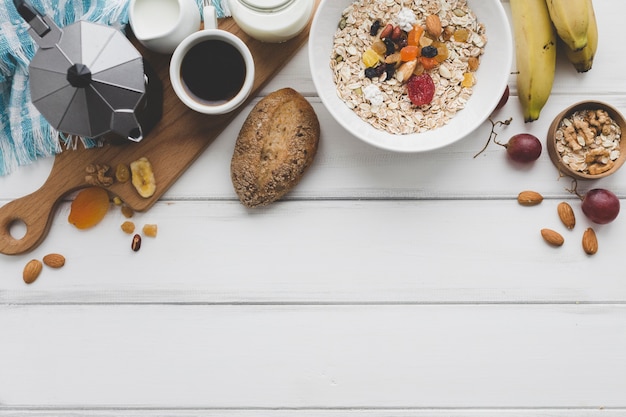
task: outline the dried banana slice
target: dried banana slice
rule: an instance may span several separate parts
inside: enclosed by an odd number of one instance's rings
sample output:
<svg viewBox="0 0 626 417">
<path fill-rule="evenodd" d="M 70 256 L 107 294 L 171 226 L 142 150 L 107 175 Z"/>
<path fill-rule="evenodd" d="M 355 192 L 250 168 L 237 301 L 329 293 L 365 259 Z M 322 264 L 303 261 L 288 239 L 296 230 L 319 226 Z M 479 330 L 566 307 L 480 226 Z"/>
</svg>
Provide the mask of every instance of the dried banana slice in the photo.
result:
<svg viewBox="0 0 626 417">
<path fill-rule="evenodd" d="M 147 158 L 143 157 L 135 161 L 131 162 L 130 166 L 131 172 L 131 180 L 133 185 L 141 197 L 146 198 L 152 197 L 156 190 L 156 182 L 151 164 Z"/>
</svg>

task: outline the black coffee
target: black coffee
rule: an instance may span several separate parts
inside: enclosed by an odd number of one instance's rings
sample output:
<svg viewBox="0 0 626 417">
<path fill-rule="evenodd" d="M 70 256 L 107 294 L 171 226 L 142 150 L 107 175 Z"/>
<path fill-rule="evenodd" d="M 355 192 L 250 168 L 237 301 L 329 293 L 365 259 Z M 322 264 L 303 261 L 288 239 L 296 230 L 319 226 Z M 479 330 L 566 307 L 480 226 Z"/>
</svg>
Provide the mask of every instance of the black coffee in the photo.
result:
<svg viewBox="0 0 626 417">
<path fill-rule="evenodd" d="M 207 40 L 193 46 L 187 53 L 182 61 L 180 73 L 183 84 L 190 95 L 203 104 L 217 105 L 225 103 L 237 95 L 243 86 L 246 75 L 246 67 L 244 59 L 239 51 L 229 43 L 219 40 Z"/>
</svg>

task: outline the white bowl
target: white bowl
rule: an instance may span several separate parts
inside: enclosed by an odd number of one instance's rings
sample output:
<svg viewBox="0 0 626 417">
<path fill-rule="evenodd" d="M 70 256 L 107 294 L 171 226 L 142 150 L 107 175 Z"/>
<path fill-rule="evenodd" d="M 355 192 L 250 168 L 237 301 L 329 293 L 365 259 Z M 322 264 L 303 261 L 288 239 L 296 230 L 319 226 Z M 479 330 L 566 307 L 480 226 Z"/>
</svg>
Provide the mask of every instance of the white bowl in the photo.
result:
<svg viewBox="0 0 626 417">
<path fill-rule="evenodd" d="M 376 147 L 397 152 L 424 152 L 440 148 L 458 141 L 479 127 L 491 114 L 500 100 L 505 89 L 510 75 L 513 56 L 513 43 L 510 24 L 500 0 L 468 0 L 468 4 L 477 16 L 478 21 L 484 23 L 486 28 L 487 43 L 476 76 L 478 80 L 471 97 L 464 108 L 460 111 L 444 126 L 427 132 L 402 135 L 393 134 L 377 129 L 362 119 L 343 102 L 337 94 L 330 63 L 333 44 L 333 38 L 343 12 L 354 0 L 322 0 L 314 17 L 309 36 L 309 57 L 313 82 L 323 103 L 339 124 L 359 139 Z"/>
</svg>

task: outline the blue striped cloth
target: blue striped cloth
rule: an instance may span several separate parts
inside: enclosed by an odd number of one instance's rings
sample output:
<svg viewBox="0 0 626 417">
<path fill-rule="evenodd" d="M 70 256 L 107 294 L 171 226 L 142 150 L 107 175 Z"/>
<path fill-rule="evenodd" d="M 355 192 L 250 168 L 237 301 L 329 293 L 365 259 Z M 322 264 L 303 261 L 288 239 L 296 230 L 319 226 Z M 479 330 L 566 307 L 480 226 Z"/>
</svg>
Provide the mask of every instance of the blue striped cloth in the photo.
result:
<svg viewBox="0 0 626 417">
<path fill-rule="evenodd" d="M 28 64 L 36 52 L 37 46 L 28 33 L 29 26 L 16 11 L 12 0 L 0 0 L 0 176 L 6 175 L 14 171 L 17 167 L 28 164 L 42 157 L 52 156 L 62 151 L 62 144 L 71 147 L 76 145 L 76 138 L 61 136 L 40 114 L 31 102 L 29 89 Z M 59 27 L 64 27 L 78 20 L 86 20 L 108 25 L 123 30 L 128 22 L 128 0 L 31 0 L 32 5 L 43 14 L 52 17 Z M 231 16 L 225 2 L 221 0 L 211 0 L 217 11 L 218 17 Z M 98 142 L 87 138 L 80 138 L 86 147 L 97 146 Z M 201 11 L 203 1 L 196 0 Z"/>
<path fill-rule="evenodd" d="M 41 157 L 51 156 L 61 151 L 59 135 L 39 113 L 30 100 L 28 77 L 28 64 L 36 52 L 37 46 L 28 33 L 29 26 L 16 11 L 12 0 L 0 0 L 0 175 L 5 175 L 13 171 L 19 166 L 28 164 Z M 106 24 L 122 29 L 127 22 L 127 12 L 128 0 L 30 0 L 36 9 L 49 16 L 62 28 L 80 19 Z M 86 141 L 86 146 L 92 146 L 94 141 Z"/>
</svg>

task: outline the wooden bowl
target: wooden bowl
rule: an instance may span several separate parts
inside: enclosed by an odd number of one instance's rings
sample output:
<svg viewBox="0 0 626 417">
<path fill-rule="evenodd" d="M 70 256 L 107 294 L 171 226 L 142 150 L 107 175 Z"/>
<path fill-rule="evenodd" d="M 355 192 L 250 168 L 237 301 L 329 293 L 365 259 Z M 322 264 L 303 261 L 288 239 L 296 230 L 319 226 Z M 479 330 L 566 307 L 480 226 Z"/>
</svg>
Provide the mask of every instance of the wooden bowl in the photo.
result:
<svg viewBox="0 0 626 417">
<path fill-rule="evenodd" d="M 620 153 L 618 158 L 612 161 L 611 167 L 607 169 L 606 165 L 598 164 L 583 171 L 575 169 L 563 160 L 564 156 L 567 158 L 567 151 L 560 152 L 557 148 L 562 136 L 561 122 L 566 118 L 570 119 L 575 112 L 586 110 L 604 110 L 620 129 L 621 133 L 620 137 L 626 133 L 626 121 L 621 113 L 613 107 L 605 103 L 597 101 L 582 101 L 570 106 L 557 115 L 551 124 L 548 131 L 547 138 L 547 147 L 549 155 L 553 163 L 562 174 L 578 179 L 599 179 L 610 175 L 617 171 L 623 164 L 626 160 L 626 140 L 619 140 L 618 148 Z M 580 151 L 589 158 L 593 157 L 586 150 L 590 149 L 586 144 Z M 596 173 L 589 172 L 589 169 L 604 167 L 605 171 Z M 572 138 L 571 134 L 566 136 Z M 565 149 L 572 149 L 568 147 Z"/>
</svg>

